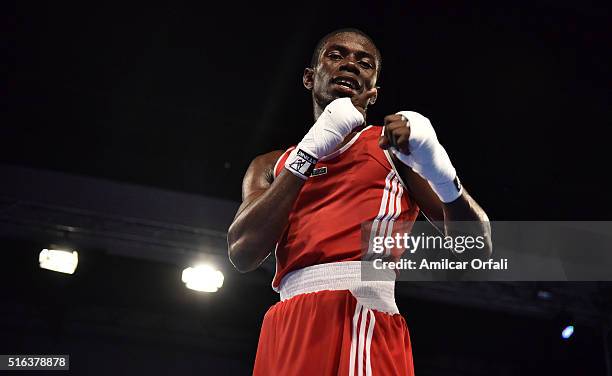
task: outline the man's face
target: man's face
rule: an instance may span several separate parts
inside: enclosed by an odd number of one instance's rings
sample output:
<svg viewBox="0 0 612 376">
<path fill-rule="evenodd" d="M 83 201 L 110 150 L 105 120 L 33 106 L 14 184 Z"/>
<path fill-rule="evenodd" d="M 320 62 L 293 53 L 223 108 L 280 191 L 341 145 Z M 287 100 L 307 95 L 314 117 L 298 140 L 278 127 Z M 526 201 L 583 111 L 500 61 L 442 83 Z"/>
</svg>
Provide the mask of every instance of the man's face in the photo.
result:
<svg viewBox="0 0 612 376">
<path fill-rule="evenodd" d="M 304 74 L 304 86 L 312 91 L 315 100 L 322 108 L 335 99 L 342 97 L 350 97 L 373 88 L 376 84 L 378 64 L 375 46 L 366 38 L 356 33 L 347 32 L 334 35 L 326 41 L 320 53 L 317 65 L 313 69 L 307 68 Z"/>
</svg>

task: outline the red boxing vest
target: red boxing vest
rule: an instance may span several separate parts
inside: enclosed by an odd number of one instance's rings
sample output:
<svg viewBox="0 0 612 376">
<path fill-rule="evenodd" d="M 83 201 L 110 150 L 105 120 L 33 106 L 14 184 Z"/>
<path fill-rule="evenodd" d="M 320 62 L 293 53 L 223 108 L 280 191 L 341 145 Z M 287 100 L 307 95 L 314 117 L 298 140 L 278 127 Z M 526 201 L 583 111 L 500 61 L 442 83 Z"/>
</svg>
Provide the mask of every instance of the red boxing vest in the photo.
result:
<svg viewBox="0 0 612 376">
<path fill-rule="evenodd" d="M 384 235 L 390 232 L 395 221 L 414 222 L 418 214 L 418 208 L 393 167 L 389 154 L 379 147 L 378 140 L 381 133 L 381 127 L 369 126 L 358 133 L 345 145 L 333 153 L 319 160 L 311 176 L 303 186 L 293 206 L 288 219 L 288 223 L 277 244 L 275 252 L 276 260 L 276 272 L 272 285 L 274 289 L 278 288 L 282 279 L 288 272 L 308 266 L 333 262 L 362 260 L 362 223 L 376 221 L 377 226 L 372 226 L 373 235 Z M 279 159 L 274 168 L 275 177 L 279 175 L 289 154 L 295 147 L 290 147 Z"/>
</svg>

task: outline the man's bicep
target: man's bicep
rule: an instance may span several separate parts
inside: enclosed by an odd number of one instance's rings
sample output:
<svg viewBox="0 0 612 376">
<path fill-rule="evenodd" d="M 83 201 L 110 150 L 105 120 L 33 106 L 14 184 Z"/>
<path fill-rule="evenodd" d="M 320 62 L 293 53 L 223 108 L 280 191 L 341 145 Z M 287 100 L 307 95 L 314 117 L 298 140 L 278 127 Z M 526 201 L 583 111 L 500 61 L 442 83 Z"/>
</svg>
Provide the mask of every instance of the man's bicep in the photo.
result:
<svg viewBox="0 0 612 376">
<path fill-rule="evenodd" d="M 279 150 L 258 156 L 252 161 L 247 170 L 243 179 L 242 188 L 242 197 L 243 201 L 238 211 L 238 214 L 264 193 L 272 184 L 274 176 L 274 166 L 283 153 L 284 152 Z"/>
</svg>

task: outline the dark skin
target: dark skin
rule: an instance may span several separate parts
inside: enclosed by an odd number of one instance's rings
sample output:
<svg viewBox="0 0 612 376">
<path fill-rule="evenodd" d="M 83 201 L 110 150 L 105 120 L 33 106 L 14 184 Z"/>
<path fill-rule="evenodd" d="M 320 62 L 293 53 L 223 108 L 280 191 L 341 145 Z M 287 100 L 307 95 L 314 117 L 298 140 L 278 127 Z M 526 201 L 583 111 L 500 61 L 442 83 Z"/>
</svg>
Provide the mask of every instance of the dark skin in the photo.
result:
<svg viewBox="0 0 612 376">
<path fill-rule="evenodd" d="M 273 167 L 283 151 L 277 150 L 257 157 L 251 163 L 244 177 L 242 191 L 243 201 L 228 231 L 228 248 L 230 260 L 239 271 L 246 272 L 256 269 L 273 250 L 285 227 L 292 207 L 305 181 L 285 169 L 274 179 Z M 350 97 L 353 104 L 366 118 L 367 106 L 375 103 L 377 96 L 376 82 L 378 70 L 377 49 L 367 38 L 355 33 L 348 32 L 334 35 L 326 41 L 315 67 L 304 69 L 303 84 L 312 94 L 314 119 L 318 118 L 327 104 L 340 97 Z M 417 204 L 430 220 L 443 222 L 447 233 L 453 233 L 453 221 L 488 221 L 486 214 L 465 190 L 459 198 L 448 204 L 442 203 L 425 180 L 391 154 L 399 173 Z M 391 146 L 390 139 L 394 138 L 396 147 L 403 152 L 408 153 L 409 124 L 399 115 L 390 115 L 385 118 L 385 135 L 380 138 L 379 144 L 384 150 Z M 485 236 L 489 243 L 489 247 L 476 257 L 487 258 L 490 254 L 490 231 L 486 225 L 474 230 Z M 355 84 L 353 90 L 337 84 L 332 81 L 339 77 L 352 80 Z M 350 141 L 363 126 L 354 129 L 337 148 Z"/>
</svg>

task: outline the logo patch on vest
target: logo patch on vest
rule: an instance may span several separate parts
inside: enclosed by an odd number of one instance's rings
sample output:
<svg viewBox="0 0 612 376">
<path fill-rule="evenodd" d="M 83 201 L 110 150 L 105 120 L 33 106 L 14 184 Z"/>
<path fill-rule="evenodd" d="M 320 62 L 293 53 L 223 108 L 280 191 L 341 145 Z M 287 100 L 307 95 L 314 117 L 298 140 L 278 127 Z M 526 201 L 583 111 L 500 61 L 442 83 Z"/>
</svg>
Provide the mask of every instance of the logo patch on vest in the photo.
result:
<svg viewBox="0 0 612 376">
<path fill-rule="evenodd" d="M 327 172 L 327 168 L 325 165 L 324 167 L 316 168 L 312 171 L 311 177 L 322 175 L 326 174 Z"/>
</svg>

